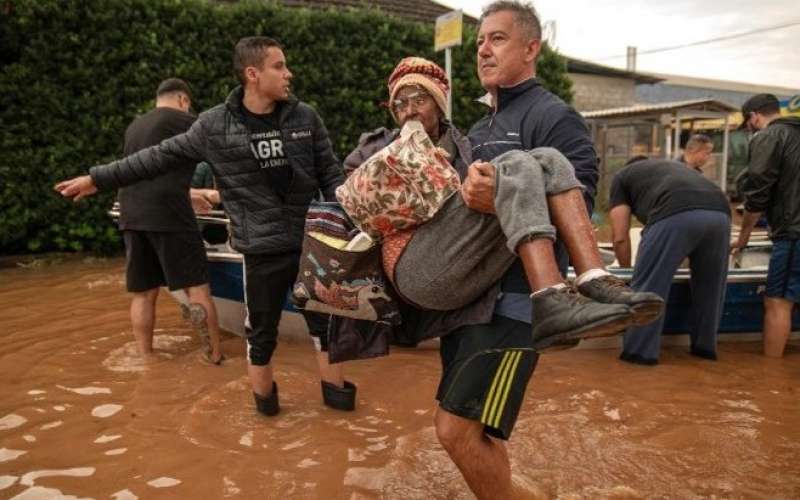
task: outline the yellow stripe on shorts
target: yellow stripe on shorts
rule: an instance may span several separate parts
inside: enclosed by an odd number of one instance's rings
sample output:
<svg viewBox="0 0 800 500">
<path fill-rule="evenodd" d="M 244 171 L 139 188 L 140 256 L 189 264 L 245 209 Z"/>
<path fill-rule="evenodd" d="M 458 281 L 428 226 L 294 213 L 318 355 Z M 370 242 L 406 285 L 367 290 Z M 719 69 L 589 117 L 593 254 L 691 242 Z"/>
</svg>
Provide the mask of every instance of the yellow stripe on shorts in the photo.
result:
<svg viewBox="0 0 800 500">
<path fill-rule="evenodd" d="M 506 365 L 510 357 L 511 352 L 505 352 L 500 364 L 496 370 L 489 392 L 484 402 L 484 406 L 480 422 L 488 426 L 488 418 L 489 410 L 491 406 L 496 388 Z"/>
<path fill-rule="evenodd" d="M 494 397 L 488 415 L 488 420 L 485 424 L 494 427 L 493 422 L 498 411 L 503 409 L 499 405 L 501 399 L 508 382 L 511 371 L 510 369 L 516 356 L 516 352 L 508 352 L 508 361 L 505 366 L 501 375 L 497 389 L 492 396 Z"/>
<path fill-rule="evenodd" d="M 502 399 L 500 403 L 500 408 L 495 417 L 492 427 L 499 428 L 500 420 L 506 405 L 507 398 L 513 383 L 521 357 L 523 353 L 519 351 L 514 354 L 510 374 L 502 395 Z"/>
</svg>

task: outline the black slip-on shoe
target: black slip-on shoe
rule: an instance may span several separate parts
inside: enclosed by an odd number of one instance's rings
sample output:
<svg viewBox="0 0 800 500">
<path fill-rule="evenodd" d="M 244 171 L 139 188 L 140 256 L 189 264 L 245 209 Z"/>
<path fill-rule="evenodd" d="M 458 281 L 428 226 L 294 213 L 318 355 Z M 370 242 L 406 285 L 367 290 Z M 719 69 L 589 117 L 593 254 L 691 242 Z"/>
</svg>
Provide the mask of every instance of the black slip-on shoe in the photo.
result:
<svg viewBox="0 0 800 500">
<path fill-rule="evenodd" d="M 632 326 L 640 326 L 648 324 L 659 318 L 664 310 L 664 300 L 657 294 L 650 292 L 637 292 L 633 290 L 619 277 L 612 275 L 605 275 L 585 282 L 577 287 L 578 292 L 594 301 L 609 304 L 623 304 L 629 306 L 634 312 Z"/>
<path fill-rule="evenodd" d="M 646 366 L 654 366 L 659 363 L 658 359 L 652 358 L 647 358 L 637 354 L 622 352 L 619 357 L 620 360 L 634 364 Z"/>
<path fill-rule="evenodd" d="M 691 355 L 704 359 L 708 360 L 717 361 L 718 359 L 716 352 L 706 350 L 698 348 L 691 348 Z"/>
<path fill-rule="evenodd" d="M 531 297 L 533 313 L 533 346 L 539 353 L 573 347 L 581 340 L 585 339 L 611 336 L 621 333 L 632 324 L 632 309 L 624 304 L 607 304 L 594 301 L 582 296 L 570 287 L 565 286 L 561 288 L 550 288 L 535 294 Z"/>
<path fill-rule="evenodd" d="M 266 416 L 274 416 L 278 414 L 280 410 L 278 394 L 277 384 L 273 381 L 272 390 L 269 396 L 262 396 L 254 392 L 253 394 L 255 401 L 257 411 Z"/>
<path fill-rule="evenodd" d="M 324 404 L 331 408 L 344 411 L 354 411 L 356 398 L 356 385 L 348 381 L 344 381 L 344 387 L 342 388 L 325 381 L 321 381 L 322 394 Z"/>
</svg>

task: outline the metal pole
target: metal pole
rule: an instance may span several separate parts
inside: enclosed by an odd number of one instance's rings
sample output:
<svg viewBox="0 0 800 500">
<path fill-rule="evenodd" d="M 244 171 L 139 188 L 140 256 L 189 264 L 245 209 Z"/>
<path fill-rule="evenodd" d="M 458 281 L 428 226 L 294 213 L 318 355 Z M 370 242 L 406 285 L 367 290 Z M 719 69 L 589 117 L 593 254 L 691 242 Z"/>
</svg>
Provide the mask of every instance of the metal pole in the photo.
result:
<svg viewBox="0 0 800 500">
<path fill-rule="evenodd" d="M 674 140 L 672 156 L 671 155 L 670 159 L 677 160 L 679 159 L 680 143 L 681 127 L 681 118 L 680 113 L 675 113 L 674 116 L 675 123 L 674 134 Z"/>
<path fill-rule="evenodd" d="M 729 139 L 730 134 L 729 129 L 730 114 L 726 114 L 724 122 L 723 141 L 722 161 L 720 186 L 723 192 L 726 192 L 727 181 L 728 161 Z"/>
<path fill-rule="evenodd" d="M 448 121 L 452 121 L 452 96 L 453 88 L 452 71 L 452 67 L 451 48 L 445 48 L 445 62 L 447 78 L 450 83 L 450 91 L 448 94 L 447 110 L 446 117 Z"/>
</svg>

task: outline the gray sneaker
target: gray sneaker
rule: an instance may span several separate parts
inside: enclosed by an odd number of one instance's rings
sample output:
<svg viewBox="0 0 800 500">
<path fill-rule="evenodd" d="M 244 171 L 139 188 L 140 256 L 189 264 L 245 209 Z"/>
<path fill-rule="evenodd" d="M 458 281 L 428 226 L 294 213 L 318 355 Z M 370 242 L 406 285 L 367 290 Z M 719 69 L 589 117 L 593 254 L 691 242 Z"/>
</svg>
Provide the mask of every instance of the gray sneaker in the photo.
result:
<svg viewBox="0 0 800 500">
<path fill-rule="evenodd" d="M 632 324 L 632 309 L 625 304 L 606 304 L 597 302 L 582 296 L 570 287 L 564 287 L 559 289 L 549 289 L 532 296 L 533 320 L 533 346 L 539 353 L 572 347 L 582 339 L 612 336 L 620 333 Z"/>
<path fill-rule="evenodd" d="M 577 287 L 579 293 L 595 301 L 607 304 L 623 304 L 633 308 L 633 326 L 640 326 L 648 324 L 656 320 L 662 313 L 664 309 L 664 300 L 657 294 L 650 292 L 637 292 L 628 287 L 624 281 L 615 275 L 608 275 L 590 280 Z"/>
</svg>

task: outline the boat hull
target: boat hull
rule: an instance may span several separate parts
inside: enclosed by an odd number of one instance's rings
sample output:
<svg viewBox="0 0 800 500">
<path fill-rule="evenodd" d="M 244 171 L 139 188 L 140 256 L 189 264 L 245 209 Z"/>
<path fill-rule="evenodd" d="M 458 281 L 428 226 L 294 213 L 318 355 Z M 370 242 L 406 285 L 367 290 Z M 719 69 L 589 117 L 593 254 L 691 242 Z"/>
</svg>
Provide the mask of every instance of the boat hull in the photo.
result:
<svg viewBox="0 0 800 500">
<path fill-rule="evenodd" d="M 734 334 L 761 331 L 763 320 L 763 296 L 766 280 L 766 269 L 755 270 L 731 270 L 729 273 L 724 307 L 719 329 L 720 334 Z M 215 253 L 209 252 L 210 287 L 217 307 L 221 325 L 226 330 L 243 335 L 245 314 L 241 255 L 233 253 Z M 689 284 L 689 274 L 687 270 L 679 270 L 674 279 L 668 298 L 663 333 L 668 335 L 689 333 L 690 329 L 691 291 Z M 627 281 L 631 279 L 632 269 L 610 268 L 611 272 Z M 793 330 L 800 330 L 800 312 L 793 315 Z M 297 312 L 287 299 L 285 310 L 297 316 Z"/>
</svg>

